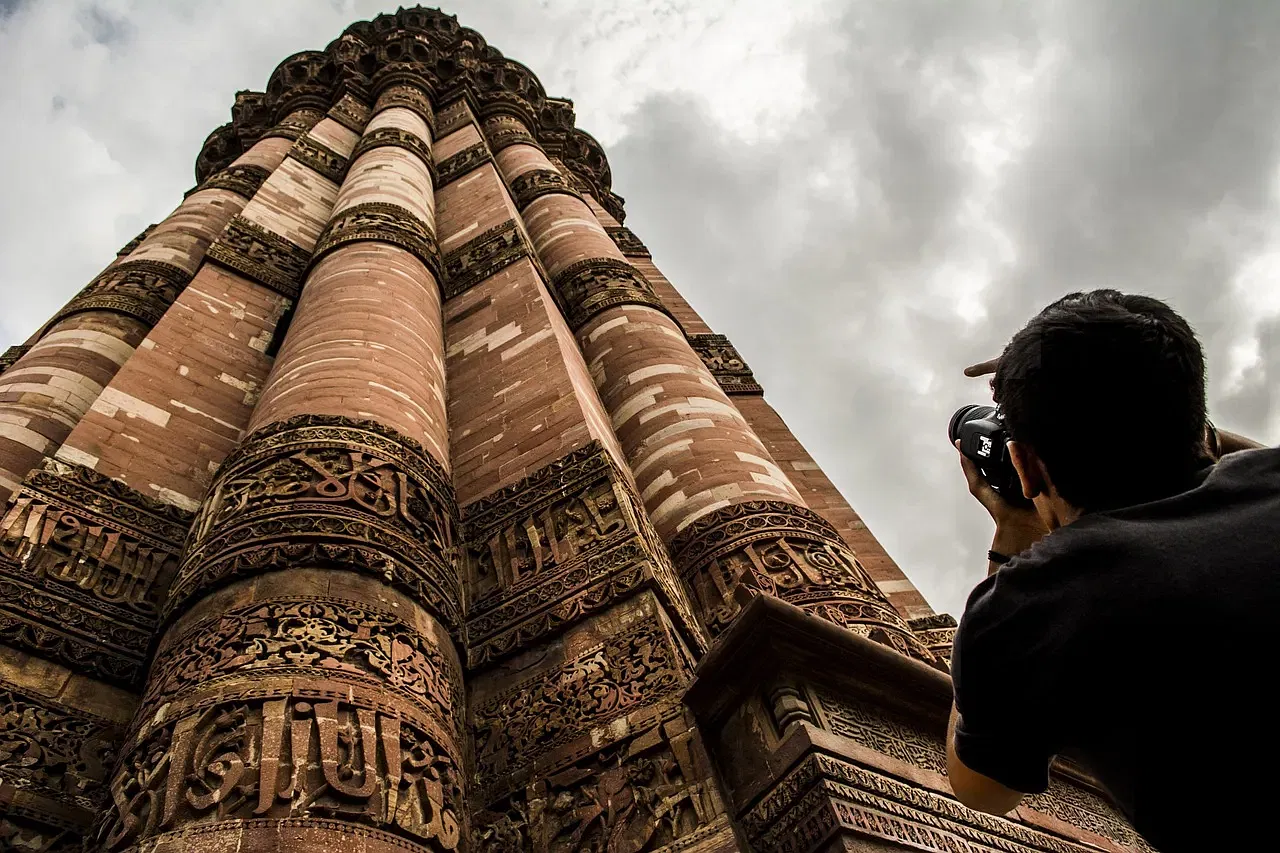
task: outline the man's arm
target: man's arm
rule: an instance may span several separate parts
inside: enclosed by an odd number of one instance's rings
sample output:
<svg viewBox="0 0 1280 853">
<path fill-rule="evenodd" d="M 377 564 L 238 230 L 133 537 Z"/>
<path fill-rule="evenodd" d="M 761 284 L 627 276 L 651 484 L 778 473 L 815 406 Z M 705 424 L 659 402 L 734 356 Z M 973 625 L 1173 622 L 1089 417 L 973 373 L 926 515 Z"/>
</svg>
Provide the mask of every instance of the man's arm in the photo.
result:
<svg viewBox="0 0 1280 853">
<path fill-rule="evenodd" d="M 970 808 L 995 815 L 1004 815 L 1016 808 L 1025 794 L 1009 788 L 991 778 L 970 769 L 958 757 L 955 745 L 955 736 L 959 714 L 953 703 L 947 733 L 947 758 L 948 778 L 953 791 L 959 801 Z"/>
</svg>

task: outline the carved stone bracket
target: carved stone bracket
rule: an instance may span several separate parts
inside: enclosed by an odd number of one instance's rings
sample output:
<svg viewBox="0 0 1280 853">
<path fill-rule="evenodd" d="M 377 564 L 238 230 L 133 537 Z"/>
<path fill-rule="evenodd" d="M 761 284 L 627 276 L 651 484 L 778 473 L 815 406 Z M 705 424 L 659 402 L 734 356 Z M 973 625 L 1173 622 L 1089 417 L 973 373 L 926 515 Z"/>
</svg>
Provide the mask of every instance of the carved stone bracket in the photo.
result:
<svg viewBox="0 0 1280 853">
<path fill-rule="evenodd" d="M 431 149 L 429 145 L 412 132 L 394 127 L 384 127 L 369 131 L 363 135 L 350 156 L 353 163 L 366 152 L 380 147 L 391 146 L 400 148 L 407 151 L 419 159 L 433 176 L 434 183 L 435 165 Z"/>
<path fill-rule="evenodd" d="M 31 349 L 29 345 L 16 345 L 8 348 L 0 356 L 0 373 L 2 373 L 10 367 Z"/>
<path fill-rule="evenodd" d="M 407 592 L 453 631 L 460 629 L 460 594 L 453 533 L 457 513 L 448 473 L 417 442 L 375 422 L 312 414 L 274 423 L 250 435 L 220 468 L 191 535 L 189 547 L 170 592 L 166 613 L 172 615 L 197 596 L 234 579 L 287 567 L 335 567 L 369 574 Z"/>
<path fill-rule="evenodd" d="M 624 226 L 606 226 L 605 230 L 623 254 L 629 256 L 650 257 L 651 253 L 639 238 L 628 228 Z"/>
<path fill-rule="evenodd" d="M 301 289 L 302 281 L 311 253 L 287 239 L 242 216 L 234 216 L 223 233 L 208 249 L 207 258 L 243 275 L 290 299 L 296 299 Z"/>
<path fill-rule="evenodd" d="M 763 389 L 756 381 L 751 371 L 743 359 L 725 336 L 714 334 L 697 334 L 687 336 L 690 343 L 726 394 L 763 394 Z"/>
<path fill-rule="evenodd" d="M 319 237 L 311 263 L 312 268 L 326 255 L 339 247 L 362 241 L 377 241 L 397 246 L 415 255 L 439 281 L 440 262 L 437 243 L 429 225 L 406 208 L 386 202 L 371 202 L 353 205 L 334 214 Z"/>
<path fill-rule="evenodd" d="M 934 655 L 950 664 L 953 642 L 957 627 L 957 622 L 951 615 L 943 613 L 909 620 L 909 625 L 919 639 Z"/>
<path fill-rule="evenodd" d="M 140 246 L 143 241 L 152 233 L 157 226 L 157 222 L 148 226 L 118 251 L 117 257 L 124 257 L 130 254 Z"/>
<path fill-rule="evenodd" d="M 94 310 L 112 311 L 136 318 L 153 327 L 190 281 L 191 274 L 172 264 L 151 260 L 125 260 L 102 272 L 53 318 L 55 322 L 77 313 Z"/>
<path fill-rule="evenodd" d="M 211 189 L 226 189 L 250 200 L 271 174 L 267 168 L 253 164 L 231 165 L 217 173 L 196 188 L 193 192 Z"/>
<path fill-rule="evenodd" d="M 335 184 L 341 184 L 351 161 L 308 134 L 298 138 L 288 153 L 289 157 L 306 166 Z"/>
<path fill-rule="evenodd" d="M 554 284 L 569 326 L 576 332 L 598 314 L 613 307 L 629 304 L 648 306 L 664 313 L 670 314 L 644 276 L 628 263 L 610 258 L 591 258 L 569 265 L 555 277 Z"/>
<path fill-rule="evenodd" d="M 752 596 L 763 594 L 795 604 L 806 611 L 906 654 L 933 663 L 933 658 L 885 598 L 844 541 L 825 519 L 804 507 L 780 501 L 751 501 L 728 506 L 703 516 L 683 530 L 671 544 L 675 564 L 693 592 L 694 603 L 708 631 L 715 637 L 725 630 Z"/>
<path fill-rule="evenodd" d="M 581 200 L 581 195 L 559 171 L 538 169 L 521 173 L 511 180 L 510 189 L 517 208 L 522 211 L 533 201 L 541 196 L 553 193 L 569 194 Z"/>
<path fill-rule="evenodd" d="M 469 666 L 478 667 L 525 647 L 650 586 L 657 592 L 689 646 L 700 653 L 706 643 L 663 546 L 639 508 L 643 507 L 598 441 L 592 443 L 539 470 L 522 481 L 467 506 L 463 511 L 468 609 L 467 654 Z"/>
<path fill-rule="evenodd" d="M 328 116 L 356 134 L 361 134 L 366 126 L 371 115 L 371 108 L 360 99 L 350 94 L 344 94 L 329 110 Z"/>
<path fill-rule="evenodd" d="M 439 164 L 436 185 L 437 192 L 445 186 L 462 177 L 485 163 L 492 162 L 492 156 L 486 143 L 480 141 L 456 153 Z"/>
<path fill-rule="evenodd" d="M 493 227 L 445 255 L 442 260 L 445 299 L 450 299 L 464 292 L 518 260 L 533 255 L 516 222 L 512 219 Z"/>
<path fill-rule="evenodd" d="M 86 468 L 48 459 L 43 470 L 34 471 L 11 501 L 0 525 L 0 616 L 0 631 L 10 642 L 102 680 L 129 685 L 137 682 L 167 586 L 173 577 L 192 514 L 154 500 Z"/>
</svg>

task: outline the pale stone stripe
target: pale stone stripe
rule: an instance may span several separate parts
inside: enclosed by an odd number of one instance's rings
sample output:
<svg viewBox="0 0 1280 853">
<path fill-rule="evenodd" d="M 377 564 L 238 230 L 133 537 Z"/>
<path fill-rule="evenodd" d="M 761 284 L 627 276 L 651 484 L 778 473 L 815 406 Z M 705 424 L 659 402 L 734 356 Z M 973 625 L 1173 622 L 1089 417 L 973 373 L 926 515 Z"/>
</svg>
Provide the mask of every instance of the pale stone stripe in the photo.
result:
<svg viewBox="0 0 1280 853">
<path fill-rule="evenodd" d="M 123 411 L 127 417 L 139 418 L 162 427 L 166 426 L 171 416 L 169 412 L 154 405 L 127 394 L 118 389 L 109 387 L 93 402 L 92 410 L 109 417 L 115 417 L 117 413 Z"/>
</svg>

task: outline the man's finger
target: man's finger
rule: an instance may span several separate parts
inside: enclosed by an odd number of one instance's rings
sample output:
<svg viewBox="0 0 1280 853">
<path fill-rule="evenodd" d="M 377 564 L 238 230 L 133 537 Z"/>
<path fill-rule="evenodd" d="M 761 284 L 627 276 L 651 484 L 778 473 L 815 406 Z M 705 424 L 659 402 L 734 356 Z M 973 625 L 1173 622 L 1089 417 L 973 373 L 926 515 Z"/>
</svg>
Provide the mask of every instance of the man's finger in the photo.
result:
<svg viewBox="0 0 1280 853">
<path fill-rule="evenodd" d="M 967 367 L 964 371 L 964 375 L 968 377 L 978 377 L 994 373 L 998 367 L 999 357 L 998 357 Z"/>
<path fill-rule="evenodd" d="M 961 466 L 971 493 L 976 496 L 983 490 L 986 484 L 977 465 L 960 451 L 960 442 L 958 439 L 955 444 L 960 457 Z"/>
</svg>

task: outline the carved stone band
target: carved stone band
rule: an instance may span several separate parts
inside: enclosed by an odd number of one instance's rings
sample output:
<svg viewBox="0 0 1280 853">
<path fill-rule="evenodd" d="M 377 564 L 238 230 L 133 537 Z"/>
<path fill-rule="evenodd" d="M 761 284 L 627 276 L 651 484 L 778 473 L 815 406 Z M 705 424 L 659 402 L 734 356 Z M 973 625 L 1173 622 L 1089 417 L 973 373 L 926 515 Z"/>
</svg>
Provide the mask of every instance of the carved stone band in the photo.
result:
<svg viewBox="0 0 1280 853">
<path fill-rule="evenodd" d="M 123 257 L 129 255 L 141 245 L 142 241 L 146 239 L 157 226 L 157 222 L 146 227 L 146 228 L 121 248 L 117 253 L 117 257 Z"/>
<path fill-rule="evenodd" d="M 475 169 L 487 162 L 492 162 L 492 157 L 485 142 L 481 141 L 474 144 L 451 156 L 439 164 L 436 177 L 436 186 L 437 192 L 445 186 Z"/>
<path fill-rule="evenodd" d="M 311 264 L 312 268 L 327 254 L 343 246 L 362 241 L 376 241 L 398 246 L 416 256 L 439 281 L 440 265 L 438 249 L 434 235 L 428 224 L 406 208 L 386 202 L 371 202 L 351 206 L 333 215 L 317 242 Z"/>
<path fill-rule="evenodd" d="M 270 170 L 254 164 L 231 165 L 217 173 L 196 188 L 195 192 L 210 189 L 223 189 L 231 191 L 250 200 L 271 174 Z"/>
<path fill-rule="evenodd" d="M 382 75 L 374 83 L 382 89 L 377 98 L 373 114 L 375 115 L 385 109 L 395 107 L 406 108 L 416 113 L 423 119 L 431 133 L 433 139 L 438 138 L 436 134 L 436 117 L 429 95 L 420 88 L 420 78 L 409 71 L 404 82 L 395 79 L 396 74 Z"/>
<path fill-rule="evenodd" d="M 441 139 L 451 134 L 470 122 L 470 116 L 465 99 L 458 99 L 437 112 L 437 139 Z"/>
<path fill-rule="evenodd" d="M 328 116 L 356 134 L 361 134 L 366 126 L 371 114 L 371 110 L 369 106 L 350 94 L 345 94 L 329 109 Z"/>
<path fill-rule="evenodd" d="M 591 258 L 571 264 L 555 276 L 554 285 L 568 324 L 576 332 L 599 313 L 616 306 L 630 304 L 647 306 L 669 314 L 647 280 L 627 262 L 606 258 Z"/>
<path fill-rule="evenodd" d="M 364 134 L 352 152 L 351 161 L 353 163 L 366 152 L 380 147 L 391 146 L 406 150 L 418 158 L 434 176 L 435 172 L 435 164 L 430 146 L 414 133 L 395 127 L 385 127 L 372 130 Z"/>
<path fill-rule="evenodd" d="M 442 268 L 444 283 L 444 298 L 449 299 L 455 297 L 522 258 L 533 256 L 522 235 L 516 221 L 512 219 L 493 227 L 445 255 L 442 260 Z"/>
<path fill-rule="evenodd" d="M 723 632 L 741 609 L 743 595 L 764 594 L 776 597 L 911 656 L 932 663 L 934 659 L 887 600 L 831 524 L 808 508 L 780 501 L 749 501 L 728 506 L 703 516 L 683 530 L 671 544 L 674 562 L 693 592 L 695 606 L 712 636 Z"/>
<path fill-rule="evenodd" d="M 763 394 L 763 388 L 756 381 L 751 371 L 743 359 L 725 336 L 714 334 L 688 335 L 690 344 L 720 385 L 726 394 Z"/>
<path fill-rule="evenodd" d="M 0 355 L 0 373 L 2 373 L 15 363 L 19 359 L 30 349 L 30 346 L 24 345 L 16 345 L 10 347 Z"/>
<path fill-rule="evenodd" d="M 77 313 L 93 310 L 112 311 L 134 317 L 153 327 L 190 281 L 192 275 L 172 264 L 151 260 L 125 260 L 104 271 L 88 285 L 64 308 L 54 318 L 53 323 Z"/>
<path fill-rule="evenodd" d="M 486 135 L 491 149 L 495 154 L 505 148 L 517 144 L 524 144 L 543 150 L 535 137 L 522 127 L 512 127 L 501 127 L 488 131 Z"/>
<path fill-rule="evenodd" d="M 289 157 L 310 168 L 322 176 L 336 184 L 341 184 L 349 165 L 348 159 L 334 151 L 308 134 L 299 138 L 288 153 Z"/>
<path fill-rule="evenodd" d="M 605 230 L 624 255 L 633 256 L 650 257 L 651 253 L 639 238 L 628 228 L 624 226 L 606 226 Z"/>
<path fill-rule="evenodd" d="M 260 138 L 281 137 L 296 141 L 307 134 L 313 126 L 324 118 L 324 113 L 317 109 L 301 109 L 294 112 L 266 131 Z"/>
<path fill-rule="evenodd" d="M 195 597 L 236 578 L 289 567 L 335 567 L 369 574 L 407 592 L 452 631 L 459 629 L 460 589 L 453 554 L 456 507 L 448 474 L 417 442 L 375 422 L 312 414 L 274 423 L 249 436 L 221 467 L 191 535 L 189 548 L 164 608 L 167 615 L 178 613 Z"/>
<path fill-rule="evenodd" d="M 253 280 L 290 299 L 296 299 L 301 289 L 302 281 L 311 253 L 287 239 L 238 214 L 230 222 L 219 238 L 209 248 L 206 257 Z"/>
<path fill-rule="evenodd" d="M 513 178 L 510 183 L 510 189 L 517 208 L 522 211 L 535 199 L 547 194 L 554 193 L 568 194 L 580 199 L 581 195 L 559 171 L 542 169 L 522 173 Z"/>
<path fill-rule="evenodd" d="M 912 630 L 924 645 L 939 658 L 949 663 L 951 658 L 952 646 L 957 628 L 957 622 L 951 615 L 943 613 L 910 620 L 909 624 Z"/>
</svg>

